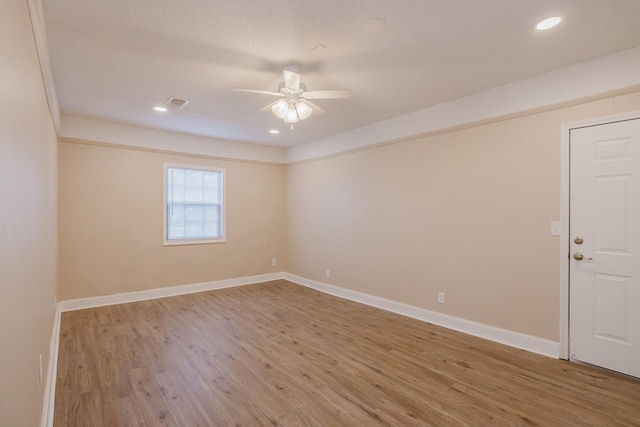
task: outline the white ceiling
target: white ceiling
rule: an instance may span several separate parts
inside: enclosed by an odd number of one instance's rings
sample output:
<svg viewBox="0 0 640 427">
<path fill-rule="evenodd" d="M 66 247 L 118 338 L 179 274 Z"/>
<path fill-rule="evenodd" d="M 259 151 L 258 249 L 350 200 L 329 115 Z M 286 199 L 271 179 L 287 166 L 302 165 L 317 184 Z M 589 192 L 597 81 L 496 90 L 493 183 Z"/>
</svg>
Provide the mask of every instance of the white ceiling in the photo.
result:
<svg viewBox="0 0 640 427">
<path fill-rule="evenodd" d="M 598 57 L 640 46 L 640 0 L 349 0 L 44 0 L 45 20 L 54 80 L 60 109 L 63 115 L 86 117 L 216 138 L 286 147 L 308 142 Z M 258 110 L 273 100 L 270 96 L 232 91 L 233 87 L 276 90 L 286 64 L 299 64 L 303 81 L 310 90 L 349 89 L 353 94 L 350 100 L 316 100 L 327 113 L 296 124 L 292 130 L 271 113 Z M 183 110 L 158 113 L 151 109 L 173 96 L 191 101 Z M 554 15 L 564 16 L 563 24 L 544 33 L 533 28 L 540 19 Z M 384 27 L 376 29 L 371 19 L 384 21 Z M 269 129 L 280 129 L 280 135 L 268 134 Z"/>
</svg>

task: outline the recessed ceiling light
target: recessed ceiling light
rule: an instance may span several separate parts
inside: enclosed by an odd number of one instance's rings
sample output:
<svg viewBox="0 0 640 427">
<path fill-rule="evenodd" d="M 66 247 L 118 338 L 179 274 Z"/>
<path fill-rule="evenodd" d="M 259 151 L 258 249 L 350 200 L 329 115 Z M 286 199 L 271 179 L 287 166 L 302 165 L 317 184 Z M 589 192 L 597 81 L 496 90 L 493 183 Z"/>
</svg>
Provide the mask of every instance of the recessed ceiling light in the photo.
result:
<svg viewBox="0 0 640 427">
<path fill-rule="evenodd" d="M 536 26 L 537 31 L 538 30 L 547 30 L 552 28 L 559 24 L 562 20 L 562 18 L 558 16 L 554 16 L 543 20 L 539 22 Z"/>
<path fill-rule="evenodd" d="M 153 107 L 154 110 L 158 112 L 166 112 L 168 108 L 160 106 L 155 106 L 157 107 Z"/>
<path fill-rule="evenodd" d="M 279 134 L 280 132 L 280 131 L 276 129 L 273 129 L 269 130 L 269 133 L 274 134 Z"/>
</svg>

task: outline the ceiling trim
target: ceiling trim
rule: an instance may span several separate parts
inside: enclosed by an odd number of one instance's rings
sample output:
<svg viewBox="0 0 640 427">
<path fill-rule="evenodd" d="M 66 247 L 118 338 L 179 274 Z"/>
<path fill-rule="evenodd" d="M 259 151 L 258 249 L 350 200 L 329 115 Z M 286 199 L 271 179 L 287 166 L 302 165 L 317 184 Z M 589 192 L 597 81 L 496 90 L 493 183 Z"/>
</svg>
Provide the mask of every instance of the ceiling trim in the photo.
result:
<svg viewBox="0 0 640 427">
<path fill-rule="evenodd" d="M 211 160 L 217 160 L 227 162 L 233 162 L 255 164 L 278 166 L 283 166 L 284 162 L 270 162 L 255 160 L 247 160 L 235 158 L 210 155 L 188 153 L 188 152 L 172 150 L 166 150 L 119 144 L 76 139 L 62 137 L 59 141 L 60 143 L 64 143 L 102 147 L 137 151 L 162 154 L 179 157 L 197 158 Z"/>
<path fill-rule="evenodd" d="M 440 132 L 467 125 L 545 110 L 580 102 L 596 97 L 640 86 L 640 48 L 636 48 L 599 58 L 502 86 L 386 120 L 378 122 L 328 137 L 295 146 L 289 147 L 286 153 L 286 163 L 293 163 L 336 155 L 392 142 Z"/>
<path fill-rule="evenodd" d="M 60 112 L 53 76 L 49 54 L 48 42 L 45 29 L 44 12 L 42 0 L 27 0 L 28 6 L 37 53 L 49 110 L 57 136 L 60 138 L 61 134 L 61 125 Z"/>
<path fill-rule="evenodd" d="M 69 142 L 81 142 L 121 148 L 128 147 L 165 152 L 189 154 L 216 158 L 241 160 L 264 163 L 281 164 L 285 163 L 285 148 L 239 142 L 228 141 L 147 128 L 80 117 L 63 115 L 61 119 L 62 127 L 62 140 Z"/>
</svg>

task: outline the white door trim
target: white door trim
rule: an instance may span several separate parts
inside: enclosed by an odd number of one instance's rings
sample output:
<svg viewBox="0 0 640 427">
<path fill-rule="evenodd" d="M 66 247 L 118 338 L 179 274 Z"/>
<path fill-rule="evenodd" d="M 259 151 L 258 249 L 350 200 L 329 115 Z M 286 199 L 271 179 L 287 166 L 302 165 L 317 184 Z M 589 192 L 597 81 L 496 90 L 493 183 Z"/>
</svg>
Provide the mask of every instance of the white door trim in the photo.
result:
<svg viewBox="0 0 640 427">
<path fill-rule="evenodd" d="M 569 187 L 570 167 L 570 131 L 574 129 L 636 119 L 640 119 L 640 111 L 624 113 L 591 119 L 565 123 L 561 125 L 561 172 L 560 183 L 561 187 L 560 224 L 560 332 L 560 359 L 569 359 L 569 243 L 570 239 L 569 232 L 569 201 L 570 191 Z"/>
</svg>

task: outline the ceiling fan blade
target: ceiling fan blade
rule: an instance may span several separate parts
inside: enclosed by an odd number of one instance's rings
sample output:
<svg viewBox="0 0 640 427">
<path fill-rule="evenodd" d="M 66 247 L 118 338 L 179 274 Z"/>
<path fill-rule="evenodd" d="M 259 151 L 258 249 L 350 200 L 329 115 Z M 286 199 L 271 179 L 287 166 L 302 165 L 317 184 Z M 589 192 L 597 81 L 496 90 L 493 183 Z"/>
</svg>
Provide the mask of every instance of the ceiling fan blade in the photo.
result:
<svg viewBox="0 0 640 427">
<path fill-rule="evenodd" d="M 284 96 L 283 94 L 279 92 L 267 91 L 248 89 L 238 88 L 232 88 L 232 90 L 237 91 L 253 93 L 266 94 L 276 96 Z"/>
<path fill-rule="evenodd" d="M 313 111 L 312 114 L 317 115 L 321 115 L 325 114 L 325 110 L 324 110 L 320 107 L 314 103 L 310 101 L 305 99 L 304 102 L 311 107 Z"/>
<path fill-rule="evenodd" d="M 281 100 L 277 100 L 275 101 L 274 101 L 261 108 L 260 111 L 264 112 L 265 111 L 271 111 L 273 105 L 274 105 L 280 101 Z"/>
<path fill-rule="evenodd" d="M 293 67 L 291 66 L 286 69 L 283 72 L 285 87 L 290 89 L 297 90 L 300 88 L 300 75 L 298 71 Z"/>
<path fill-rule="evenodd" d="M 323 90 L 321 91 L 306 91 L 301 94 L 302 97 L 306 99 L 347 99 L 351 97 L 350 91 L 346 90 Z"/>
</svg>

